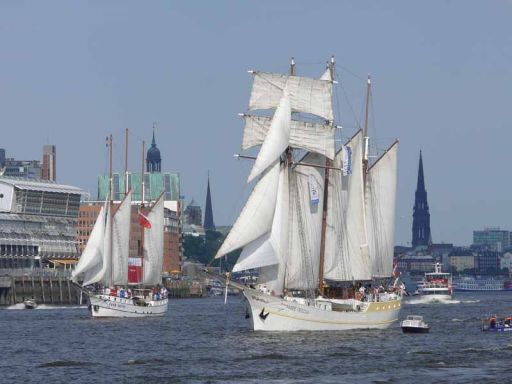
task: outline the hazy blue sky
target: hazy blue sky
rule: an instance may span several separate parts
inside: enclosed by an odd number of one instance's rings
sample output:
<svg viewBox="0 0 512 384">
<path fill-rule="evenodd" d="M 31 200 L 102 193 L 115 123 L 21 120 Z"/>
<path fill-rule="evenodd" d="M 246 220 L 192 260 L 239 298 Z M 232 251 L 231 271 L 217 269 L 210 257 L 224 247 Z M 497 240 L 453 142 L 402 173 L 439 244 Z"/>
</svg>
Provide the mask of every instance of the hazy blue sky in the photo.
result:
<svg viewBox="0 0 512 384">
<path fill-rule="evenodd" d="M 290 57 L 296 57 L 298 74 L 318 76 L 330 54 L 335 54 L 343 87 L 338 91 L 343 135 L 349 136 L 361 118 L 366 74 L 372 73 L 374 87 L 372 133 L 384 142 L 400 138 L 396 239 L 401 245 L 410 242 L 419 150 L 423 150 L 433 241 L 470 244 L 473 230 L 493 225 L 512 230 L 511 125 L 512 79 L 512 1 L 180 1 L 0 1 L 0 147 L 6 148 L 8 155 L 22 159 L 40 158 L 43 144 L 57 144 L 58 182 L 77 185 L 96 194 L 96 175 L 108 169 L 104 138 L 112 132 L 117 140 L 115 159 L 117 168 L 122 168 L 124 128 L 131 129 L 130 168 L 140 170 L 140 138 L 150 141 L 152 122 L 158 122 L 157 142 L 163 156 L 163 169 L 182 174 L 182 193 L 204 205 L 207 175 L 210 169 L 215 224 L 232 224 L 249 190 L 245 183 L 250 164 L 232 159 L 241 145 L 242 123 L 237 114 L 247 108 L 251 78 L 245 70 L 286 71 Z"/>
</svg>

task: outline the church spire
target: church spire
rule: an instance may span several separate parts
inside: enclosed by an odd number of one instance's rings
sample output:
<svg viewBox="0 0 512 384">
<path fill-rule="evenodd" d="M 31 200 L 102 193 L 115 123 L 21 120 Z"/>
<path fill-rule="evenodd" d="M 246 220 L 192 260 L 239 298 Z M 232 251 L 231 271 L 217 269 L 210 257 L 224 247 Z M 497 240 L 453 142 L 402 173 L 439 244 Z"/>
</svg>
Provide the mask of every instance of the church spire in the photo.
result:
<svg viewBox="0 0 512 384">
<path fill-rule="evenodd" d="M 412 244 L 413 247 L 422 246 L 427 246 L 431 244 L 430 217 L 429 208 L 427 198 L 427 193 L 425 187 L 422 154 L 421 149 L 420 151 L 419 166 L 418 171 L 417 188 L 415 194 L 415 201 L 413 213 Z"/>
<path fill-rule="evenodd" d="M 152 144 L 151 145 L 147 152 L 146 163 L 147 172 L 154 173 L 161 173 L 161 155 L 159 150 L 156 145 L 155 135 L 155 131 L 156 123 L 154 123 L 153 126 Z"/>
<path fill-rule="evenodd" d="M 209 173 L 208 172 L 207 192 L 205 208 L 204 224 L 203 226 L 205 230 L 216 230 L 213 218 L 213 214 L 211 198 L 210 187 L 209 177 Z"/>
</svg>

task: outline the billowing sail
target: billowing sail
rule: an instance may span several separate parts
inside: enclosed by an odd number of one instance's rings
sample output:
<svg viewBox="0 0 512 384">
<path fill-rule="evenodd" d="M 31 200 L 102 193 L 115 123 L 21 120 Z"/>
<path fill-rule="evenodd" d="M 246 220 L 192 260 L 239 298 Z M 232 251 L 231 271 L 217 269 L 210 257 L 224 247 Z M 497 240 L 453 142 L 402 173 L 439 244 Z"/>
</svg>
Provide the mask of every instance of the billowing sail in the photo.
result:
<svg viewBox="0 0 512 384">
<path fill-rule="evenodd" d="M 278 159 L 284 151 L 289 146 L 291 117 L 290 102 L 286 89 L 282 94 L 281 100 L 278 107 L 275 112 L 269 129 L 263 142 L 248 179 L 249 182 L 259 175 Z"/>
<path fill-rule="evenodd" d="M 369 247 L 369 252 L 371 263 L 371 272 L 374 277 L 390 277 L 392 273 L 394 246 L 395 199 L 396 195 L 397 171 L 397 162 L 398 142 L 395 142 L 372 166 L 369 170 L 367 175 L 366 194 L 366 211 Z"/>
<path fill-rule="evenodd" d="M 128 268 L 129 246 L 130 233 L 131 213 L 131 202 L 132 192 L 130 191 L 125 197 L 118 208 L 113 218 L 113 235 L 112 258 L 112 279 L 114 285 L 126 285 L 128 282 Z"/>
<path fill-rule="evenodd" d="M 95 223 L 85 248 L 72 274 L 74 281 L 80 273 L 86 273 L 83 285 L 90 285 L 100 280 L 91 281 L 94 276 L 100 271 L 103 263 L 103 247 L 105 235 L 105 225 L 106 215 L 108 211 L 108 206 L 106 202 L 105 204 L 101 209 Z"/>
<path fill-rule="evenodd" d="M 335 130 L 331 124 L 320 124 L 295 120 L 291 120 L 289 145 L 294 148 L 297 148 L 321 154 L 331 159 L 334 159 L 335 149 L 335 145 L 334 138 Z M 242 149 L 245 150 L 258 145 L 262 145 L 266 137 L 272 122 L 271 118 L 262 116 L 244 115 L 245 123 L 244 133 L 242 145 Z"/>
<path fill-rule="evenodd" d="M 301 112 L 313 114 L 323 118 L 329 121 L 333 121 L 332 96 L 332 82 L 330 81 L 295 76 L 291 76 L 273 73 L 259 72 L 254 72 L 254 80 L 249 105 L 249 110 L 278 108 L 285 86 L 289 93 L 292 112 Z"/>
<path fill-rule="evenodd" d="M 366 228 L 363 182 L 362 153 L 362 134 L 360 130 L 346 145 L 351 151 L 352 174 L 343 177 L 340 171 L 331 171 L 329 181 L 328 205 L 324 269 L 324 277 L 327 279 L 340 281 L 371 280 L 371 274 L 369 262 Z M 341 151 L 336 155 L 335 166 L 339 168 L 343 167 L 342 160 L 345 154 Z"/>
<path fill-rule="evenodd" d="M 105 205 L 104 209 L 103 232 L 101 239 L 101 243 L 97 242 L 98 249 L 96 257 L 100 259 L 95 264 L 95 266 L 85 271 L 83 285 L 87 285 L 102 282 L 104 286 L 109 286 L 111 282 L 111 278 L 110 273 L 111 269 L 110 265 L 111 261 L 111 245 L 110 241 L 111 237 L 112 224 L 111 205 L 109 200 Z M 97 224 L 100 217 L 99 216 L 96 222 Z M 87 243 L 86 249 L 89 244 Z"/>
<path fill-rule="evenodd" d="M 144 228 L 144 243 L 143 274 L 143 285 L 154 285 L 161 284 L 162 278 L 164 235 L 164 193 L 159 198 L 151 208 L 149 213 L 147 214 L 147 218 L 151 224 L 151 228 Z"/>
<path fill-rule="evenodd" d="M 290 238 L 288 256 L 286 263 L 286 288 L 312 289 L 318 286 L 319 263 L 323 198 L 324 174 L 325 157 L 317 154 L 310 153 L 301 160 L 305 163 L 317 165 L 321 167 L 298 165 L 293 168 L 290 178 L 290 205 L 289 234 Z"/>
<path fill-rule="evenodd" d="M 279 180 L 280 161 L 276 161 L 262 176 L 256 185 L 240 215 L 227 236 L 215 257 L 219 258 L 235 250 L 243 247 L 270 231 L 273 219 L 277 196 L 277 191 Z"/>
<path fill-rule="evenodd" d="M 245 246 L 232 271 L 237 271 L 255 268 L 260 268 L 258 283 L 266 283 L 268 289 L 277 294 L 282 294 L 284 285 L 284 274 L 288 251 L 289 242 L 288 242 L 289 206 L 288 167 L 283 164 L 280 171 L 276 203 L 271 230 L 267 233 L 255 240 Z"/>
</svg>

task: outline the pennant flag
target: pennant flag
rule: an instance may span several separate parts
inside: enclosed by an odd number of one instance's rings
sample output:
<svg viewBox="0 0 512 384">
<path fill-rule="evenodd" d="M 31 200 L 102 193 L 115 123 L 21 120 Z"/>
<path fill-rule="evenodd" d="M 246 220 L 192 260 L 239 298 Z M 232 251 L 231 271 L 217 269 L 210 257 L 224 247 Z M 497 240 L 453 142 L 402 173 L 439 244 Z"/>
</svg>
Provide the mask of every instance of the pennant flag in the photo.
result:
<svg viewBox="0 0 512 384">
<path fill-rule="evenodd" d="M 139 210 L 139 215 L 138 217 L 139 223 L 142 227 L 150 229 L 151 227 L 151 223 L 147 217 L 141 212 Z"/>
<path fill-rule="evenodd" d="M 319 201 L 319 193 L 318 186 L 315 179 L 311 174 L 309 177 L 310 201 L 312 205 L 318 205 Z"/>
<path fill-rule="evenodd" d="M 400 276 L 401 274 L 398 268 L 398 263 L 395 263 L 393 270 L 393 272 L 392 272 L 394 277 L 396 278 Z"/>
<path fill-rule="evenodd" d="M 343 155 L 342 153 L 343 168 L 342 166 L 343 176 L 351 175 L 352 171 L 352 151 L 351 147 L 345 146 L 343 146 Z"/>
</svg>

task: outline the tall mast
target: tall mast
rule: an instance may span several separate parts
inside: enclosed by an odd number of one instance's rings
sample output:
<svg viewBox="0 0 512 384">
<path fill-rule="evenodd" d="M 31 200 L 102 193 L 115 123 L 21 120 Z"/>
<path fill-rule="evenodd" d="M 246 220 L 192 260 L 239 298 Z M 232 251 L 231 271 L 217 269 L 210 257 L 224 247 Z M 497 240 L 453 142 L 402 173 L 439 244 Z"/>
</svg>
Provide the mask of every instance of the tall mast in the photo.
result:
<svg viewBox="0 0 512 384">
<path fill-rule="evenodd" d="M 366 184 L 366 177 L 368 169 L 369 147 L 368 125 L 369 107 L 370 100 L 371 94 L 371 77 L 368 73 L 367 88 L 366 102 L 365 115 L 365 121 L 363 133 L 364 142 L 363 149 L 363 176 L 364 184 Z"/>
<path fill-rule="evenodd" d="M 326 239 L 326 221 L 328 205 L 328 191 L 329 181 L 330 167 L 332 167 L 332 161 L 326 157 L 325 163 L 323 203 L 321 237 L 319 261 L 319 293 L 322 297 L 324 293 L 324 285 L 323 283 L 324 277 L 325 245 Z M 334 81 L 334 73 L 335 63 L 334 56 L 332 56 L 328 66 L 330 73 L 331 81 Z M 331 126 L 334 122 L 330 122 Z"/>
<path fill-rule="evenodd" d="M 110 229 L 109 227 L 110 235 L 110 240 L 109 244 L 110 252 L 110 282 L 114 281 L 113 280 L 112 256 L 113 248 L 113 236 L 112 213 L 113 191 L 113 175 L 112 152 L 112 148 L 113 138 L 111 133 L 109 136 L 109 195 L 108 214 L 110 217 Z"/>
<path fill-rule="evenodd" d="M 129 188 L 128 183 L 128 128 L 126 128 L 125 131 L 125 195 L 129 194 L 128 193 Z"/>
<path fill-rule="evenodd" d="M 143 215 L 144 213 L 143 209 L 144 207 L 144 202 L 145 198 L 144 193 L 145 186 L 144 179 L 144 157 L 145 145 L 145 141 L 142 141 L 142 155 L 141 178 L 141 201 L 140 210 Z M 144 284 L 144 226 L 140 224 L 141 234 L 140 248 L 141 262 L 141 283 Z"/>
</svg>

